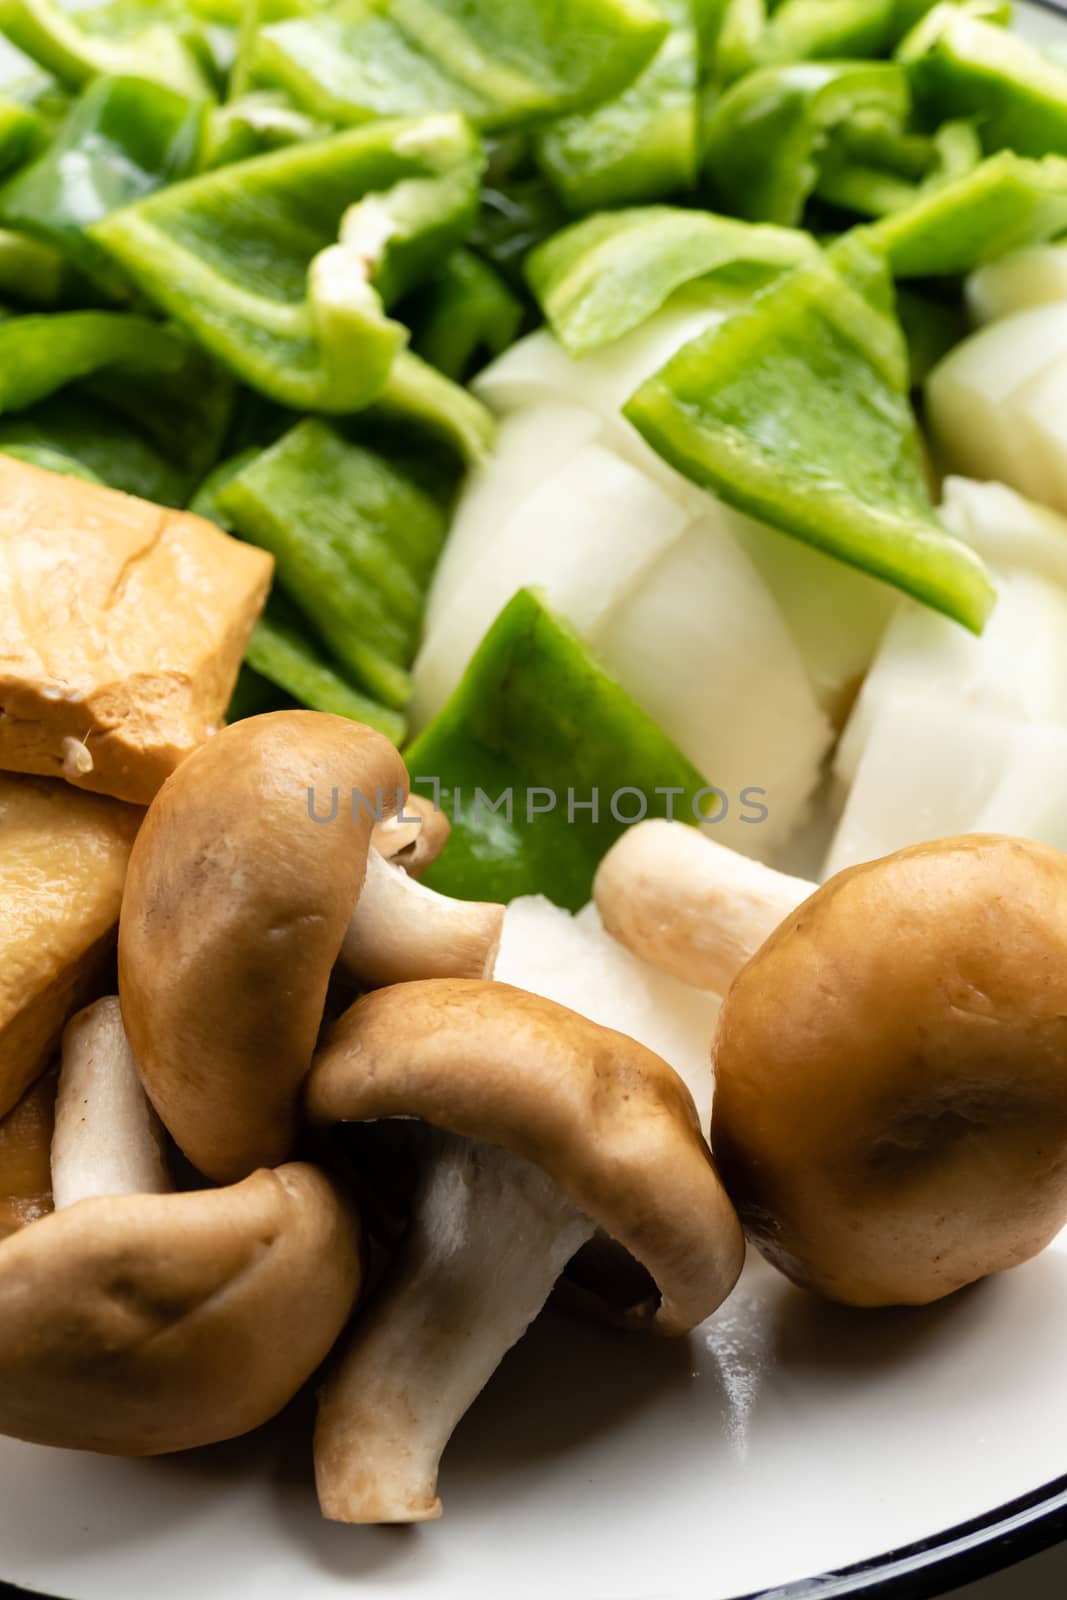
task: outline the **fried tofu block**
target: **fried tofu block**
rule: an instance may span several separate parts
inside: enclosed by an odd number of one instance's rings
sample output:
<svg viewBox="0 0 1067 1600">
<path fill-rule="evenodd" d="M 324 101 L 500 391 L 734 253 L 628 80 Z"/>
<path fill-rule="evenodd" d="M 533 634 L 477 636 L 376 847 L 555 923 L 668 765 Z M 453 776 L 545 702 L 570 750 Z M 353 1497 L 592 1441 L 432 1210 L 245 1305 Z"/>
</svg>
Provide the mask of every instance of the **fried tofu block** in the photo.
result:
<svg viewBox="0 0 1067 1600">
<path fill-rule="evenodd" d="M 0 773 L 0 1117 L 6 1114 L 48 1065 L 68 1016 L 92 997 L 110 962 L 130 850 L 143 813 L 109 798 L 80 793 L 66 784 Z"/>
<path fill-rule="evenodd" d="M 221 725 L 249 636 L 265 600 L 272 574 L 272 558 L 201 519 L 0 455 L 0 769 L 64 778 L 81 788 L 146 805 L 172 770 Z"/>
<path fill-rule="evenodd" d="M 53 1069 L 37 1081 L 0 1123 L 0 1241 L 11 1233 L 53 1210 L 50 1160 L 58 1076 L 58 1069 Z"/>
</svg>

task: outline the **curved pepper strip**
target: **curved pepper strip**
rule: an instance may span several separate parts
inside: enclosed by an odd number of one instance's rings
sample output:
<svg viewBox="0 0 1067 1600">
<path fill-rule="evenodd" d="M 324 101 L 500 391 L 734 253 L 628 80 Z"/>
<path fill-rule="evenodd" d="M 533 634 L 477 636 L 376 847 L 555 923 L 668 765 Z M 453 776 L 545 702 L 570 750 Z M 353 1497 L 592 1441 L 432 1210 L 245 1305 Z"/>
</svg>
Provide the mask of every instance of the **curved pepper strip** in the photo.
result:
<svg viewBox="0 0 1067 1600">
<path fill-rule="evenodd" d="M 475 653 L 452 699 L 411 745 L 405 756 L 417 792 L 429 784 L 439 785 L 439 801 L 452 820 L 449 848 L 425 875 L 426 884 L 457 897 L 509 901 L 522 894 L 543 894 L 574 912 L 588 902 L 598 862 L 625 828 L 612 817 L 608 804 L 617 791 L 631 786 L 647 798 L 649 816 L 665 816 L 675 796 L 678 818 L 696 818 L 692 808 L 707 783 L 659 727 L 593 657 L 575 632 L 546 608 L 536 592 L 521 589 L 499 615 Z M 512 808 L 488 809 L 510 793 Z M 596 817 L 589 804 L 592 790 L 600 795 Z M 538 808 L 528 822 L 527 806 Z M 475 803 L 478 788 L 486 799 Z"/>
<path fill-rule="evenodd" d="M 856 138 L 854 132 L 845 127 L 832 139 L 822 162 L 816 193 L 819 198 L 839 208 L 878 218 L 912 205 L 942 185 L 968 175 L 981 163 L 983 152 L 974 124 L 965 119 L 944 124 L 931 138 L 909 135 L 883 139 L 881 150 L 875 142 Z M 925 158 L 918 172 L 909 169 L 904 158 L 925 147 Z"/>
<path fill-rule="evenodd" d="M 106 218 L 90 231 L 145 294 L 254 389 L 293 409 L 340 413 L 360 410 L 382 393 L 407 331 L 385 314 L 385 307 L 430 273 L 467 235 L 475 217 L 483 160 L 478 139 L 459 116 L 383 122 L 262 156 L 181 183 Z"/>
<path fill-rule="evenodd" d="M 645 70 L 618 96 L 591 111 L 573 114 L 550 125 L 537 141 L 540 166 L 570 213 L 578 215 L 601 208 L 642 203 L 694 187 L 700 165 L 698 88 L 700 80 L 700 54 L 694 0 L 661 0 L 661 8 L 672 29 Z"/>
<path fill-rule="evenodd" d="M 53 0 L 0 0 L 0 30 L 12 43 L 61 82 L 76 89 L 100 74 L 136 76 L 163 84 L 194 97 L 210 97 L 214 92 L 195 54 L 169 19 L 148 20 L 134 33 L 124 37 L 121 32 L 92 32 L 93 11 L 74 17 Z M 114 26 L 115 19 L 104 12 L 100 19 Z M 129 23 L 137 14 L 127 10 L 122 17 Z M 146 20 L 152 13 L 146 8 Z"/>
<path fill-rule="evenodd" d="M 996 593 L 979 558 L 943 530 L 931 508 L 923 478 L 918 437 L 908 397 L 908 358 L 899 326 L 884 308 L 889 283 L 876 255 L 853 236 L 833 253 L 801 266 L 762 292 L 749 306 L 685 347 L 637 391 L 623 412 L 657 451 L 678 470 L 740 510 L 873 575 L 980 633 Z"/>
<path fill-rule="evenodd" d="M 321 421 L 308 418 L 239 471 L 215 493 L 216 505 L 236 530 L 275 555 L 276 578 L 303 613 L 351 683 L 387 706 L 402 710 L 410 697 L 409 669 L 420 637 L 425 595 L 448 528 L 442 507 L 378 453 L 346 440 Z"/>
<path fill-rule="evenodd" d="M 898 55 L 909 69 L 917 106 L 940 117 L 977 117 L 986 151 L 1009 149 L 1032 158 L 1054 153 L 1067 156 L 1067 68 L 1051 60 L 1026 41 L 954 5 L 940 5 L 903 44 Z"/>
<path fill-rule="evenodd" d="M 748 223 L 710 213 L 660 206 L 605 213 L 572 225 L 541 245 L 528 257 L 527 279 L 557 337 L 571 356 L 578 356 L 622 336 L 651 317 L 679 287 L 715 274 L 754 288 L 817 251 L 809 235 L 797 230 Z"/>
<path fill-rule="evenodd" d="M 51 453 L 91 473 L 98 481 L 136 496 L 170 506 L 184 506 L 196 480 L 128 422 L 75 384 L 22 413 L 0 417 L 0 453 L 22 452 L 26 459 L 45 461 L 42 452 Z"/>
<path fill-rule="evenodd" d="M 29 314 L 0 322 L 0 412 L 21 411 L 72 382 L 113 366 L 131 374 L 156 376 L 177 373 L 189 359 L 188 341 L 165 327 L 142 317 L 107 311 L 78 311 L 47 315 Z"/>
<path fill-rule="evenodd" d="M 350 124 L 376 117 L 459 110 L 483 127 L 506 127 L 595 105 L 619 92 L 646 67 L 666 34 L 667 24 L 647 0 L 527 0 L 379 0 L 350 0 L 324 15 L 292 19 L 260 30 L 254 69 L 260 81 L 283 87 L 312 115 Z"/>
<path fill-rule="evenodd" d="M 891 126 L 903 127 L 912 103 L 905 71 L 894 63 L 809 63 L 761 69 L 735 83 L 713 106 L 705 128 L 704 170 L 711 192 L 725 210 L 752 220 L 796 226 L 817 183 L 821 161 L 833 129 L 863 113 L 876 114 Z"/>
<path fill-rule="evenodd" d="M 525 315 L 524 306 L 493 267 L 471 251 L 463 248 L 450 257 L 439 274 L 426 285 L 406 309 L 413 332 L 413 346 L 422 358 L 455 382 L 462 382 L 481 364 L 504 352 L 516 340 Z"/>
<path fill-rule="evenodd" d="M 886 255 L 894 275 L 903 279 L 965 274 L 978 266 L 1019 249 L 1055 238 L 1067 228 L 1067 160 L 1052 155 L 1036 162 L 1004 151 L 987 159 L 963 177 L 924 191 L 910 206 L 896 210 L 864 231 L 869 242 Z"/>
<path fill-rule="evenodd" d="M 47 242 L 115 299 L 129 294 L 129 283 L 85 230 L 114 211 L 190 174 L 197 167 L 204 120 L 204 104 L 165 86 L 138 78 L 101 76 L 81 94 L 44 152 L 0 188 L 0 223 Z"/>
</svg>

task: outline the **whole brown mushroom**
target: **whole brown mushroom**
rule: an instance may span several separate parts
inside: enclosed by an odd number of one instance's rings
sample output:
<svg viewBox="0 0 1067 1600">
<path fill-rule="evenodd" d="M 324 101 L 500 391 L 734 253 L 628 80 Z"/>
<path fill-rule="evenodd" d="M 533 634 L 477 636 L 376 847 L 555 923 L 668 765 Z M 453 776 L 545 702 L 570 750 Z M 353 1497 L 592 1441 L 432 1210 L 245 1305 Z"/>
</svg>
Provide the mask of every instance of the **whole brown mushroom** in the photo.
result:
<svg viewBox="0 0 1067 1600">
<path fill-rule="evenodd" d="M 498 982 L 441 980 L 400 985 L 365 996 L 333 1027 L 305 1087 L 307 1111 L 316 1124 L 416 1119 L 429 1127 L 417 1145 L 423 1165 L 407 1243 L 377 1299 L 357 1324 L 323 1393 L 316 1436 L 316 1469 L 323 1514 L 345 1522 L 412 1522 L 441 1515 L 436 1485 L 440 1456 L 454 1428 L 503 1357 L 537 1316 L 571 1257 L 599 1230 L 646 1269 L 628 1320 L 666 1334 L 683 1334 L 711 1314 L 733 1288 L 745 1253 L 739 1224 L 718 1179 L 688 1091 L 669 1065 L 644 1046 L 540 997 Z"/>
<path fill-rule="evenodd" d="M 300 1163 L 258 1173 L 231 1189 L 168 1194 L 162 1135 L 145 1101 L 121 1029 L 118 1002 L 108 998 L 73 1020 L 66 1036 L 51 1161 L 58 1210 L 28 1224 L 0 1243 L 0 1432 L 41 1444 L 126 1455 L 159 1455 L 234 1437 L 263 1423 L 287 1403 L 325 1357 L 349 1316 L 362 1277 L 358 1225 L 350 1205 L 324 1173 Z"/>
<path fill-rule="evenodd" d="M 231 1181 L 286 1159 L 295 1139 L 298 1097 L 321 1027 L 330 976 L 338 962 L 364 985 L 428 976 L 479 975 L 492 968 L 504 907 L 455 901 L 425 888 L 372 847 L 372 834 L 396 816 L 408 794 L 408 775 L 399 754 L 381 734 L 341 717 L 294 710 L 252 718 L 224 730 L 180 766 L 152 802 L 133 850 L 119 925 L 119 986 L 123 1018 L 146 1090 L 167 1129 L 196 1168 L 218 1181 Z M 429 849 L 440 848 L 439 828 Z"/>
<path fill-rule="evenodd" d="M 1067 1222 L 1067 857 L 1044 845 L 1010 838 L 977 835 L 920 845 L 840 873 L 789 914 L 735 980 L 720 1014 L 711 1144 L 751 1240 L 790 1278 L 838 1301 L 860 1306 L 926 1303 L 1034 1257 Z"/>
</svg>

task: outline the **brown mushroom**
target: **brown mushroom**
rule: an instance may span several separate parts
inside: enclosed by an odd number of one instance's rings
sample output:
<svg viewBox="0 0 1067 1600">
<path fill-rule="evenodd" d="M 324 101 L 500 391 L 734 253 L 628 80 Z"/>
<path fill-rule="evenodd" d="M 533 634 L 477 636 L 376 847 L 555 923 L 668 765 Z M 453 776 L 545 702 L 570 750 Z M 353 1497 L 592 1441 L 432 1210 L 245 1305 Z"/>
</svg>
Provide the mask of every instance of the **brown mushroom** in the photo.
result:
<svg viewBox="0 0 1067 1600">
<path fill-rule="evenodd" d="M 790 914 L 735 980 L 722 1010 L 716 1050 L 717 1085 L 712 1124 L 712 1148 L 751 1239 L 787 1276 L 833 1299 L 860 1306 L 927 1303 L 1038 1254 L 1067 1221 L 1067 857 L 1039 843 L 975 835 L 922 845 L 843 871 Z"/>
<path fill-rule="evenodd" d="M 295 1164 L 258 1173 L 233 1188 L 190 1193 L 119 1192 L 142 1176 L 161 1184 L 160 1134 L 137 1087 L 113 999 L 75 1020 L 66 1033 L 53 1154 L 54 1186 L 65 1205 L 0 1242 L 0 1431 L 36 1443 L 127 1455 L 163 1454 L 229 1438 L 260 1425 L 284 1406 L 320 1364 L 349 1316 L 361 1276 L 357 1220 L 333 1182 L 313 1167 Z"/>
<path fill-rule="evenodd" d="M 357 1002 L 332 1029 L 307 1081 L 305 1106 L 317 1125 L 415 1118 L 435 1129 L 425 1159 L 407 1244 L 368 1315 L 360 1319 L 323 1394 L 316 1436 L 316 1469 L 323 1514 L 344 1522 L 421 1521 L 440 1515 L 436 1486 L 440 1456 L 456 1424 L 506 1353 L 541 1309 L 568 1260 L 598 1227 L 632 1255 L 652 1279 L 630 1317 L 665 1334 L 682 1334 L 713 1312 L 733 1287 L 743 1262 L 742 1234 L 704 1143 L 691 1097 L 671 1067 L 645 1047 L 549 1001 L 499 982 L 454 981 L 415 982 L 378 991 Z"/>
<path fill-rule="evenodd" d="M 20 1227 L 25 1226 L 53 1210 L 50 1159 L 57 1075 L 54 1070 L 39 1079 L 0 1123 L 0 1241 Z"/>
<path fill-rule="evenodd" d="M 594 898 L 607 932 L 647 963 L 697 988 L 725 995 L 734 977 L 788 913 L 812 893 L 816 885 L 781 873 L 722 845 L 695 828 L 678 822 L 651 820 L 630 828 L 603 858 L 594 882 Z"/>
<path fill-rule="evenodd" d="M 218 1181 L 230 1181 L 286 1158 L 294 1141 L 298 1095 L 320 1028 L 330 975 L 339 957 L 365 983 L 446 972 L 483 973 L 495 955 L 504 908 L 455 902 L 424 888 L 370 849 L 373 826 L 394 814 L 409 792 L 406 768 L 393 746 L 378 733 L 341 717 L 296 710 L 247 719 L 222 732 L 175 771 L 150 807 L 133 853 L 120 922 L 119 983 L 124 1021 L 146 1090 L 168 1130 L 196 1167 Z"/>
</svg>

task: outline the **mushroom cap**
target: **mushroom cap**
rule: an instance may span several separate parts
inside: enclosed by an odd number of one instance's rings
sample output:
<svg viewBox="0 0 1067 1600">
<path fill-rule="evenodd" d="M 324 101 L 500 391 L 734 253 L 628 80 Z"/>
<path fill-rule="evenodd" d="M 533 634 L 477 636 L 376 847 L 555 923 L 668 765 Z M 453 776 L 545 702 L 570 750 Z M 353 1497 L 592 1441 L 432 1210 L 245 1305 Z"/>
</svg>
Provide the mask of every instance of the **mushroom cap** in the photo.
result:
<svg viewBox="0 0 1067 1600">
<path fill-rule="evenodd" d="M 493 981 L 447 979 L 412 982 L 376 991 L 360 1000 L 334 1025 L 315 1060 L 304 1097 L 309 1116 L 319 1124 L 413 1116 L 456 1134 L 502 1146 L 547 1171 L 577 1208 L 629 1251 L 655 1279 L 661 1298 L 652 1320 L 660 1333 L 682 1334 L 712 1313 L 732 1289 L 743 1264 L 744 1244 L 737 1218 L 716 1173 L 688 1089 L 665 1061 L 635 1041 L 539 996 Z"/>
<path fill-rule="evenodd" d="M 863 1306 L 928 1303 L 990 1273 L 1015 1266 L 1041 1251 L 1067 1220 L 1067 857 L 1042 844 L 978 835 L 925 844 L 841 872 L 787 918 L 738 976 L 721 1011 L 711 1145 L 752 1241 L 790 1278 L 836 1300 Z"/>
<path fill-rule="evenodd" d="M 350 1313 L 362 1274 L 355 1214 L 331 1181 L 314 1167 L 296 1164 L 257 1173 L 234 1188 L 182 1194 L 89 1199 L 37 1221 L 0 1243 L 0 1432 L 40 1444 L 126 1455 L 153 1455 L 191 1448 L 242 1434 L 269 1419 L 287 1403 L 329 1352 Z"/>
<path fill-rule="evenodd" d="M 293 1145 L 299 1088 L 310 1064 L 324 1009 L 328 981 L 363 881 L 378 795 L 388 816 L 407 791 L 407 771 L 391 742 L 369 728 L 337 716 L 293 710 L 252 718 L 225 729 L 178 768 L 150 806 L 131 857 L 120 922 L 119 983 L 123 1020 L 147 1093 L 172 1136 L 197 1168 L 218 1181 L 232 1181 L 285 1159 Z"/>
</svg>

